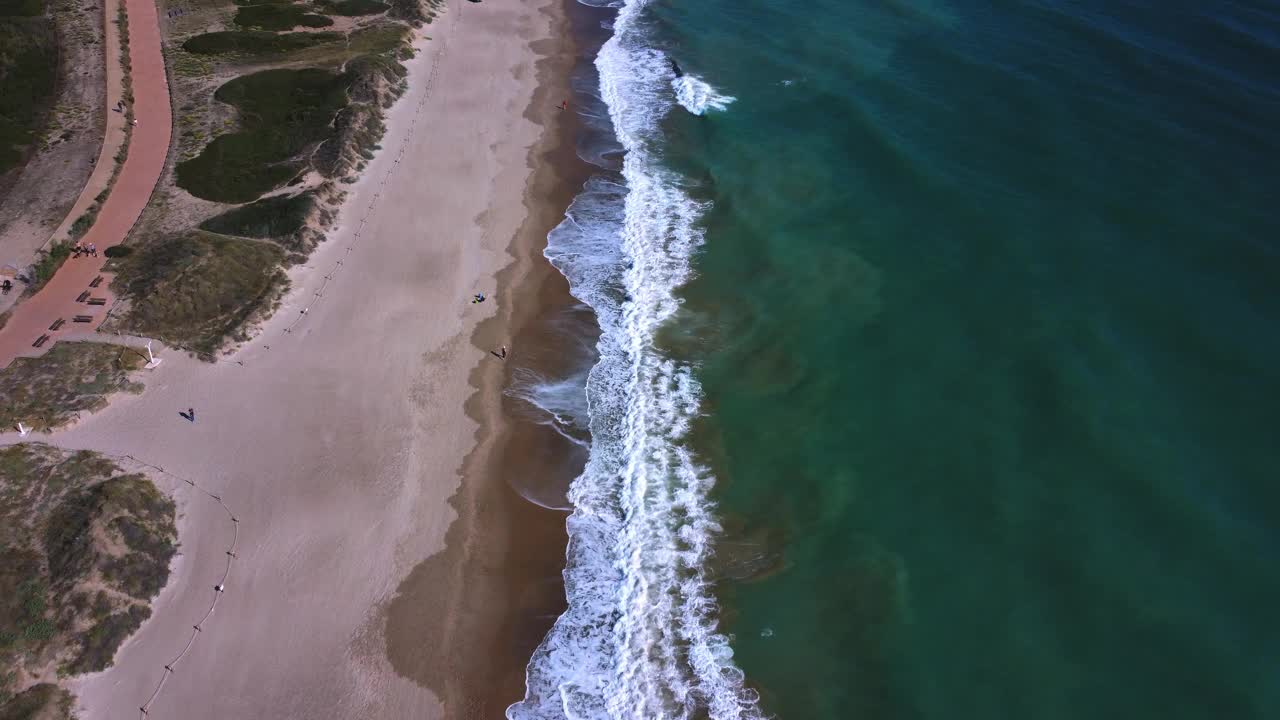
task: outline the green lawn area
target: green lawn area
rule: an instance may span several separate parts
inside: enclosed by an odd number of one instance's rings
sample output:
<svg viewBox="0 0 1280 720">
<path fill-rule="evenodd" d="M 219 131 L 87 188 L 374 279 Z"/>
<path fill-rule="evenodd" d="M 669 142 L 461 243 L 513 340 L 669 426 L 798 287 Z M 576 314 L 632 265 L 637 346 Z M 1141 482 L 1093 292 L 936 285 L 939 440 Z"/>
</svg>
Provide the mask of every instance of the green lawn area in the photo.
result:
<svg viewBox="0 0 1280 720">
<path fill-rule="evenodd" d="M 234 23 L 238 26 L 263 30 L 289 30 L 298 26 L 314 28 L 332 26 L 333 22 L 330 18 L 308 12 L 309 8 L 301 5 L 286 4 L 241 5 L 234 18 Z"/>
<path fill-rule="evenodd" d="M 16 167 L 23 161 L 32 144 L 39 138 L 48 117 L 57 83 L 58 45 L 52 21 L 43 16 L 44 0 L 0 0 L 0 175 Z"/>
<path fill-rule="evenodd" d="M 216 91 L 215 98 L 236 107 L 240 112 L 242 130 L 215 137 L 196 158 L 177 164 L 176 183 L 198 198 L 229 203 L 248 202 L 286 183 L 303 169 L 305 162 L 297 156 L 305 149 L 324 140 L 332 134 L 332 123 L 337 112 L 347 104 L 348 76 L 324 70 L 310 68 L 301 70 L 283 69 L 263 71 L 231 80 Z"/>
</svg>

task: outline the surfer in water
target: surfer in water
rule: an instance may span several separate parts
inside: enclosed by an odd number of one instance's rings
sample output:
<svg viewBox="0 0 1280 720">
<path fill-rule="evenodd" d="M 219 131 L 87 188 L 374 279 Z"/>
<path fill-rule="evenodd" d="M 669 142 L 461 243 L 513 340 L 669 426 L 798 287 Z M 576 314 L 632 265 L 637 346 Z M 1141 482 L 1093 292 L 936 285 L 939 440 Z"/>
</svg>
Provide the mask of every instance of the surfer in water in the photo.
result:
<svg viewBox="0 0 1280 720">
<path fill-rule="evenodd" d="M 684 73 L 678 64 L 674 59 L 669 59 L 670 65 L 677 79 L 678 78 L 682 77 Z"/>
</svg>

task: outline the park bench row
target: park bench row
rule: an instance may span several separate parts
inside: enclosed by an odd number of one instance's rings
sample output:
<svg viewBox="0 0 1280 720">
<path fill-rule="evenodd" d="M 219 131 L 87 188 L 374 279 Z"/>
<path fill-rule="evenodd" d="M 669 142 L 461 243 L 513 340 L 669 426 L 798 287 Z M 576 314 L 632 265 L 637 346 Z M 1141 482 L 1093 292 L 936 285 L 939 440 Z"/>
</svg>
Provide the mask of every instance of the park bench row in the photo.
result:
<svg viewBox="0 0 1280 720">
<path fill-rule="evenodd" d="M 91 293 L 87 290 L 78 295 L 76 302 L 85 303 L 90 306 L 105 306 L 107 299 L 102 297 L 91 297 Z M 91 314 L 77 314 L 72 317 L 72 323 L 87 323 L 92 322 L 94 318 Z M 32 343 L 33 348 L 42 348 L 52 337 L 45 332 Z M 54 332 L 62 328 L 66 323 L 65 318 L 57 318 L 49 327 L 49 331 Z M 100 274 L 90 282 L 89 288 L 98 288 L 105 279 Z"/>
</svg>

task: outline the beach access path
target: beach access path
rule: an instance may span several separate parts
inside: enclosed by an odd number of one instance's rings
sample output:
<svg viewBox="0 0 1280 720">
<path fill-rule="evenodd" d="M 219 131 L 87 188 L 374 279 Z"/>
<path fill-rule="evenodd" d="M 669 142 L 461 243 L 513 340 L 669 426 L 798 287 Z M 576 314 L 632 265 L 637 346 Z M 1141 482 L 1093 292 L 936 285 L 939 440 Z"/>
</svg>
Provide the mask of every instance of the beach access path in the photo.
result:
<svg viewBox="0 0 1280 720">
<path fill-rule="evenodd" d="M 10 225 L 3 235 L 3 262 L 24 266 L 35 260 L 38 251 L 57 241 L 67 239 L 73 225 L 89 208 L 100 193 L 108 187 L 117 167 L 116 157 L 128 138 L 126 114 L 112 111 L 124 98 L 124 79 L 125 69 L 121 55 L 121 26 L 116 22 L 123 0 L 104 0 L 102 5 L 103 21 L 103 51 L 105 84 L 104 133 L 92 171 L 76 200 L 52 234 L 32 216 L 26 222 Z M 0 314 L 19 303 L 21 292 L 16 288 L 7 295 L 0 295 Z"/>
<path fill-rule="evenodd" d="M 553 21 L 542 9 L 557 0 L 528 3 L 450 2 L 419 39 L 409 67 L 409 90 L 390 110 L 382 148 L 353 186 L 329 236 L 306 264 L 291 270 L 292 289 L 255 338 L 211 365 L 171 350 L 161 352 L 162 365 L 144 374 L 145 392 L 113 396 L 108 407 L 59 432 L 26 438 L 137 459 L 215 493 L 237 517 L 236 557 L 215 610 L 149 707 L 148 719 L 221 720 L 228 718 L 441 718 L 446 712 L 432 692 L 396 673 L 385 653 L 385 608 L 412 567 L 441 550 L 456 512 L 447 501 L 459 486 L 458 470 L 476 443 L 477 424 L 463 408 L 474 391 L 468 380 L 480 362 L 497 362 L 470 341 L 478 324 L 495 313 L 497 300 L 472 305 L 473 292 L 497 298 L 495 275 L 513 260 L 506 249 L 524 220 L 529 151 L 542 134 L 531 113 L 551 117 L 560 98 L 536 106 L 538 46 L 549 38 Z M 153 603 L 153 615 L 118 652 L 112 669 L 70 681 L 83 720 L 136 718 L 210 606 L 210 593 L 227 568 L 228 516 L 222 507 L 177 481 L 180 550 L 169 583 Z M 194 423 L 178 415 L 194 407 Z M 441 611 L 423 601 L 422 613 Z M 11 431 L 0 443 L 20 441 Z"/>
<path fill-rule="evenodd" d="M 16 357 L 41 355 L 54 345 L 64 332 L 93 330 L 103 322 L 115 299 L 110 290 L 109 274 L 93 289 L 89 285 L 99 276 L 106 261 L 104 250 L 124 241 L 147 204 L 163 170 L 171 139 L 171 110 L 156 7 L 153 0 L 123 0 L 129 20 L 128 31 L 134 117 L 137 121 L 121 171 L 95 222 L 80 242 L 97 246 L 97 257 L 69 258 L 40 291 L 18 304 L 0 333 L 0 370 L 9 365 Z M 108 140 L 114 127 L 123 121 L 123 114 L 108 112 Z M 100 157 L 91 185 L 104 172 L 111 174 Z M 49 338 L 37 349 L 32 343 L 46 334 Z M 80 207 L 86 196 L 93 200 L 87 188 L 75 206 Z M 89 299 L 104 299 L 103 305 L 87 305 Z M 65 321 L 59 330 L 49 330 L 58 319 Z M 76 316 L 89 316 L 87 323 L 75 323 Z M 90 294 L 85 303 L 77 300 L 87 290 Z M 106 19 L 111 27 L 114 16 Z"/>
</svg>

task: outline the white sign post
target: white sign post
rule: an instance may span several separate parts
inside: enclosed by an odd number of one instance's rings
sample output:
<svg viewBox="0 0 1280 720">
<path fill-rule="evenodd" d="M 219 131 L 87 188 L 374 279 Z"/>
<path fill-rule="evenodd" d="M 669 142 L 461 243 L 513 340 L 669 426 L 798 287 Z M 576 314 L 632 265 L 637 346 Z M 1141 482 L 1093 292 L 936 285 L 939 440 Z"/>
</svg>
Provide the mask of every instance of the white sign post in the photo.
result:
<svg viewBox="0 0 1280 720">
<path fill-rule="evenodd" d="M 17 428 L 21 437 L 25 437 L 29 434 L 31 429 L 24 426 L 22 422 L 17 423 Z"/>
<path fill-rule="evenodd" d="M 152 350 L 152 342 L 148 340 L 146 347 L 148 353 L 149 361 L 145 367 L 147 369 L 153 369 L 163 362 L 154 356 Z"/>
</svg>

